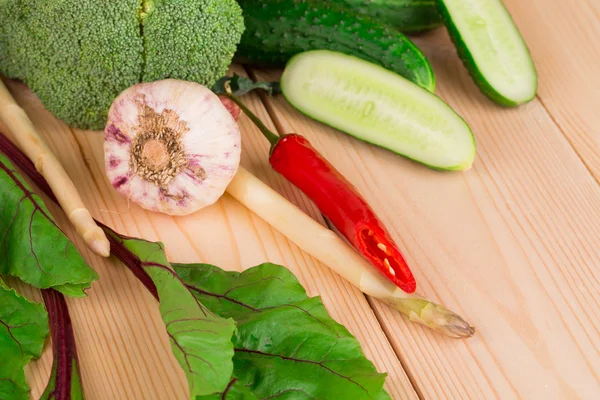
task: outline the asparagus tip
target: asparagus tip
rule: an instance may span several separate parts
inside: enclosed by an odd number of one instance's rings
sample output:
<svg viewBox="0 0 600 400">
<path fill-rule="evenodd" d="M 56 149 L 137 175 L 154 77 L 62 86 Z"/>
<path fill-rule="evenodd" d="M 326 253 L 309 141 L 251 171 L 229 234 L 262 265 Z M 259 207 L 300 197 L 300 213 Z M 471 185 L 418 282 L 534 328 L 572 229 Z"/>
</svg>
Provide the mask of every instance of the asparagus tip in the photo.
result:
<svg viewBox="0 0 600 400">
<path fill-rule="evenodd" d="M 473 336 L 476 332 L 475 328 L 459 315 L 440 305 L 431 302 L 425 299 L 413 297 L 404 298 L 394 297 L 390 297 L 381 299 L 387 304 L 400 311 L 413 322 L 418 323 L 434 330 L 447 336 L 458 339 L 466 339 Z"/>
<path fill-rule="evenodd" d="M 450 337 L 460 339 L 465 339 L 471 337 L 476 333 L 476 329 L 461 317 L 453 312 L 448 310 L 441 306 L 437 305 L 435 306 L 443 319 L 443 323 L 437 324 L 436 330 Z"/>
<path fill-rule="evenodd" d="M 88 246 L 94 253 L 102 257 L 110 257 L 110 244 L 103 231 L 98 228 L 101 231 L 97 232 L 97 231 L 87 237 L 84 234 L 84 238 Z"/>
</svg>

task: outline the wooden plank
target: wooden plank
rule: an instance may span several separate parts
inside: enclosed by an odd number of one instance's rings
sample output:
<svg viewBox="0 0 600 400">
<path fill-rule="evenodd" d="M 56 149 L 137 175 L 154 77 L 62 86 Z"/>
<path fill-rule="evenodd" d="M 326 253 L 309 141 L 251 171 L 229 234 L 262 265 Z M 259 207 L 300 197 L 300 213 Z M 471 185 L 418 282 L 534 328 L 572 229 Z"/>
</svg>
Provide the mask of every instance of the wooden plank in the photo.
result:
<svg viewBox="0 0 600 400">
<path fill-rule="evenodd" d="M 357 336 L 369 358 L 373 360 L 379 370 L 390 372 L 386 387 L 394 398 L 413 399 L 417 397 L 399 361 L 364 296 L 358 291 L 305 254 L 234 200 L 226 196 L 213 206 L 187 217 L 175 218 L 147 212 L 121 198 L 110 186 L 103 172 L 102 134 L 94 132 L 72 131 L 43 110 L 33 95 L 21 86 L 12 85 L 17 97 L 68 171 L 93 215 L 122 233 L 164 242 L 170 259 L 175 262 L 207 262 L 232 270 L 240 270 L 268 261 L 286 265 L 297 275 L 311 295 L 320 295 L 333 316 Z M 87 399 L 188 399 L 186 380 L 170 352 L 168 340 L 154 300 L 125 268 L 113 260 L 101 260 L 84 249 L 85 256 L 100 275 L 100 281 L 95 283 L 87 299 L 69 301 L 73 317 Z M 248 141 L 248 137 L 258 138 L 258 132 L 245 121 L 242 125 L 244 136 L 243 164 L 300 204 L 309 204 L 298 192 L 268 169 L 265 156 L 268 148 L 258 140 Z M 34 364 L 28 374 L 33 387 L 32 395 L 37 398 L 43 389 L 51 360 L 46 355 L 41 363 Z M 267 121 L 268 117 L 257 98 L 249 97 L 249 104 Z M 79 248 L 85 248 L 80 240 L 75 238 Z"/>
<path fill-rule="evenodd" d="M 445 32 L 439 31 L 417 39 L 432 61 L 438 78 L 439 92 L 472 126 L 478 141 L 478 158 L 473 169 L 465 174 L 436 172 L 359 141 L 311 120 L 293 110 L 281 96 L 265 100 L 280 131 L 304 134 L 366 197 L 389 227 L 412 265 L 422 292 L 464 315 L 478 328 L 478 335 L 467 341 L 453 341 L 406 323 L 397 313 L 374 301 L 374 309 L 422 398 L 485 399 L 555 399 L 598 398 L 600 394 L 600 313 L 594 305 L 600 300 L 600 283 L 598 277 L 600 266 L 600 189 L 539 100 L 515 110 L 499 108 L 481 95 L 461 65 Z M 277 71 L 254 71 L 260 79 L 277 79 Z"/>
<path fill-rule="evenodd" d="M 532 1 L 504 0 L 518 24 L 531 50 L 540 76 L 538 97 L 586 164 L 597 180 L 600 179 L 600 98 L 598 93 L 600 62 L 600 47 L 597 43 L 600 33 L 600 3 L 596 0 L 574 0 L 566 2 L 559 0 L 542 0 Z"/>
</svg>

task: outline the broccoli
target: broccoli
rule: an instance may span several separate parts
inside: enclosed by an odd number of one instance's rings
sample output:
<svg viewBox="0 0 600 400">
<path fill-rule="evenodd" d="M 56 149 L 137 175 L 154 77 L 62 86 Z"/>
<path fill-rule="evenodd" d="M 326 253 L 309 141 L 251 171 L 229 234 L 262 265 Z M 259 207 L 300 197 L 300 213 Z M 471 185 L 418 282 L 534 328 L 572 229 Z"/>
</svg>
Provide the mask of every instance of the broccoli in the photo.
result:
<svg viewBox="0 0 600 400">
<path fill-rule="evenodd" d="M 8 77 L 21 80 L 35 92 L 48 110 L 71 126 L 84 129 L 103 129 L 111 103 L 125 89 L 137 83 L 170 78 L 194 81 L 209 87 L 226 73 L 244 29 L 242 13 L 235 0 L 56 0 L 50 1 L 28 0 L 0 0 L 0 73 Z"/>
</svg>

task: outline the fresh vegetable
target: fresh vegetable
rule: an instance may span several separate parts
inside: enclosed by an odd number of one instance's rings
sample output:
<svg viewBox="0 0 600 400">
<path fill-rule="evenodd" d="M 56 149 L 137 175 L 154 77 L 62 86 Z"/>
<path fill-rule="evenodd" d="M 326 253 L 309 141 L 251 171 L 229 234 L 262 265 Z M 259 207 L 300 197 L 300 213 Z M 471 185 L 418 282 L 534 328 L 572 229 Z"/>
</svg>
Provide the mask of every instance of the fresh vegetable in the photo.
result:
<svg viewBox="0 0 600 400">
<path fill-rule="evenodd" d="M 379 374 L 362 353 L 358 343 L 347 330 L 331 319 L 318 298 L 308 298 L 304 290 L 292 274 L 283 267 L 267 264 L 253 268 L 241 274 L 225 272 L 213 266 L 198 264 L 177 264 L 174 271 L 166 258 L 162 244 L 123 236 L 101 224 L 110 241 L 112 254 L 124 263 L 160 302 L 160 309 L 174 354 L 188 377 L 192 399 L 219 393 L 219 398 L 231 398 L 227 394 L 244 392 L 249 400 L 254 393 L 266 397 L 275 397 L 282 391 L 293 393 L 299 389 L 322 399 L 337 399 L 340 393 L 359 399 L 390 399 L 383 387 L 385 374 Z M 43 178 L 17 148 L 7 141 L 1 147 L 51 199 L 56 200 Z M 75 399 L 81 393 L 73 389 Z"/>
<path fill-rule="evenodd" d="M 343 327 L 332 320 L 318 298 L 307 298 L 304 289 L 286 268 L 266 263 L 240 274 L 222 271 L 216 267 L 202 264 L 178 264 L 173 266 L 167 261 L 162 244 L 124 236 L 99 223 L 111 242 L 111 253 L 125 264 L 154 296 L 160 301 L 160 310 L 175 355 L 189 379 L 191 399 L 218 392 L 223 399 L 226 394 L 244 392 L 250 398 L 255 394 L 266 397 L 275 397 L 282 391 L 293 393 L 299 388 L 322 399 L 338 399 L 341 392 L 357 399 L 389 399 L 383 388 L 384 378 L 362 354 L 359 344 Z M 27 158 L 7 140 L 0 146 L 19 166 L 51 199 L 55 199 L 49 187 Z"/>
<path fill-rule="evenodd" d="M 191 399 L 201 395 L 226 392 L 232 381 L 242 381 L 263 397 L 275 396 L 282 391 L 291 391 L 299 387 L 324 399 L 338 399 L 336 393 L 349 393 L 353 399 L 374 398 L 375 394 L 385 394 L 382 388 L 385 375 L 378 374 L 372 364 L 364 358 L 357 342 L 345 329 L 330 318 L 319 299 L 307 299 L 303 289 L 292 274 L 282 267 L 266 264 L 250 269 L 243 273 L 228 273 L 216 267 L 202 264 L 174 265 L 175 272 L 167 261 L 161 244 L 122 236 L 106 228 L 111 240 L 113 253 L 139 277 L 147 275 L 142 281 L 152 293 L 158 293 L 161 311 L 172 345 L 173 352 L 189 378 Z M 315 374 L 324 374 L 317 381 Z M 315 378 L 306 379 L 309 374 Z"/>
<path fill-rule="evenodd" d="M 0 363 L 0 399 L 23 400 L 29 400 L 29 387 L 25 379 L 24 368 L 32 359 L 36 359 L 41 356 L 45 340 L 48 334 L 48 316 L 41 305 L 29 301 L 17 294 L 14 290 L 10 289 L 0 281 L 0 347 L 2 354 L 2 359 Z"/>
<path fill-rule="evenodd" d="M 424 90 L 398 75 L 381 67 L 358 58 L 335 52 L 321 50 L 302 53 L 294 57 L 286 67 L 281 80 L 283 94 L 294 107 L 311 117 L 360 139 L 385 148 L 411 159 L 440 170 L 464 170 L 470 168 L 474 161 L 476 149 L 473 135 L 467 123 L 438 97 Z"/>
<path fill-rule="evenodd" d="M 217 316 L 196 299 L 190 289 L 176 274 L 167 260 L 162 244 L 150 242 L 140 239 L 124 237 L 104 226 L 109 236 L 113 254 L 136 272 L 136 276 L 143 276 L 142 281 L 160 302 L 160 312 L 170 339 L 172 350 L 188 379 L 191 398 L 222 391 L 227 387 L 233 370 L 233 348 L 232 337 L 236 328 L 233 320 Z"/>
<path fill-rule="evenodd" d="M 172 78 L 187 80 L 210 86 L 227 72 L 244 28 L 241 11 L 235 0 L 116 0 L 100 2 L 91 0 L 58 0 L 41 2 L 37 0 L 2 0 L 0 8 L 0 72 L 8 77 L 22 80 L 38 95 L 48 110 L 72 126 L 89 129 L 103 129 L 110 105 L 123 90 L 137 83 Z"/>
<path fill-rule="evenodd" d="M 76 297 L 86 296 L 84 292 L 98 276 L 87 264 L 74 245 L 63 233 L 39 196 L 34 193 L 13 166 L 4 156 L 0 155 L 0 202 L 2 206 L 0 216 L 0 237 L 2 241 L 0 248 L 0 275 L 8 275 L 16 277 L 29 284 L 40 289 L 53 288 L 65 294 Z M 5 150 L 3 142 L 7 141 L 3 136 L 0 149 Z"/>
<path fill-rule="evenodd" d="M 414 292 L 416 285 L 413 277 L 405 263 L 400 252 L 381 224 L 377 223 L 375 215 L 346 182 L 333 175 L 328 182 L 323 175 L 320 181 L 311 180 L 302 181 L 302 174 L 293 176 L 292 180 L 305 190 L 314 190 L 315 196 L 319 196 L 318 201 L 321 206 L 332 213 L 331 216 L 338 227 L 381 271 L 400 287 L 402 294 Z M 271 206 L 275 207 L 278 202 L 284 203 L 281 207 L 285 209 L 287 205 L 285 200 L 277 196 L 273 196 L 262 188 L 262 184 L 240 167 L 236 176 L 229 183 L 227 191 L 262 217 L 265 211 L 270 211 Z M 196 105 L 198 96 L 203 99 L 214 95 L 204 97 L 203 92 L 194 83 L 174 81 L 164 81 L 141 85 L 153 93 L 145 96 L 148 103 L 152 105 L 158 103 L 161 109 L 173 109 L 177 110 L 180 106 L 177 101 L 173 106 L 173 100 L 169 92 L 182 93 L 190 91 L 189 95 L 184 96 L 187 105 L 194 113 L 198 112 L 200 106 Z M 107 124 L 105 147 L 108 145 L 105 160 L 110 168 L 111 160 L 124 153 L 119 159 L 124 166 L 117 166 L 120 172 L 116 174 L 107 172 L 113 185 L 122 181 L 122 177 L 128 175 L 129 161 L 125 164 L 126 155 L 133 146 L 128 145 L 127 150 L 123 152 L 121 144 L 128 141 L 121 138 L 121 129 L 111 129 L 113 122 Z M 361 281 L 363 275 L 367 276 L 367 285 L 377 285 L 381 286 L 378 275 L 372 278 L 370 269 L 360 257 L 353 262 L 340 262 L 340 258 L 331 258 L 328 253 L 325 264 L 338 271 L 341 266 L 346 266 L 348 270 L 341 274 L 361 289 L 365 283 Z M 435 320 L 426 319 L 425 323 L 454 336 L 470 336 L 473 332 L 471 327 L 459 317 L 442 308 L 442 311 L 427 315 L 426 318 L 439 318 Z M 128 103 L 136 104 L 125 94 L 127 101 L 116 100 L 115 105 L 124 111 L 115 121 L 124 120 L 129 126 L 122 132 L 137 126 L 145 127 L 154 118 L 153 113 L 140 114 L 136 111 L 136 107 L 127 106 Z M 350 206 L 335 214 L 335 208 L 325 205 L 328 200 L 333 199 L 338 202 L 339 197 L 332 194 L 341 187 L 345 188 L 344 196 L 354 196 L 353 210 Z M 258 196 L 266 195 L 276 201 L 272 204 L 264 204 L 265 209 L 259 212 L 253 206 L 248 190 L 255 190 Z M 305 154 L 303 159 L 303 167 L 312 168 L 319 162 L 317 166 L 322 170 L 331 172 L 333 168 L 322 161 L 313 153 L 313 165 L 305 162 L 309 159 Z M 288 210 L 288 217 L 264 218 L 275 227 L 280 230 L 281 221 L 289 220 L 289 216 L 295 213 Z M 396 296 L 386 283 L 383 287 L 383 291 L 373 291 L 381 297 L 389 297 L 396 301 Z M 316 258 L 323 260 L 322 249 L 314 249 L 306 246 L 304 250 L 313 255 L 318 254 Z M 211 126 L 219 126 L 220 117 L 209 123 L 209 117 L 201 123 L 196 125 L 200 128 L 207 124 Z M 281 168 L 281 172 L 288 174 L 291 168 L 282 162 L 277 162 L 277 168 Z M 326 187 L 321 187 L 322 191 L 315 189 L 309 189 L 310 184 L 315 182 L 326 183 Z M 407 314 L 412 317 L 414 298 L 406 301 L 410 306 L 405 307 L 404 311 L 411 309 Z M 264 128 L 264 132 L 274 142 L 278 141 L 279 137 Z M 110 154 L 113 141 L 120 154 Z M 309 237 L 317 238 L 324 233 L 319 231 L 318 235 L 312 235 L 308 232 L 304 233 Z M 296 236 L 292 236 L 297 244 L 304 243 L 306 238 L 298 240 Z M 355 255 L 344 242 L 340 242 L 343 248 Z M 240 107 L 245 108 L 235 97 L 230 95 L 231 99 L 238 102 Z M 182 204 L 170 205 L 175 209 Z M 257 187 L 253 189 L 248 189 L 248 185 Z M 225 108 L 219 103 L 220 108 L 225 112 Z M 135 193 L 144 192 L 136 188 Z M 390 252 L 390 258 L 386 257 L 386 252 Z M 369 236 L 369 231 L 373 231 L 373 236 Z M 211 114 L 202 112 L 198 114 L 209 115 Z M 330 232 L 319 225 L 325 232 Z M 289 159 L 289 163 L 297 159 Z M 401 309 L 402 304 L 395 307 Z M 445 325 L 448 321 L 452 326 Z M 207 155 L 212 154 L 206 150 Z M 425 302 L 426 306 L 431 303 Z M 373 289 L 369 286 L 369 290 Z"/>
<path fill-rule="evenodd" d="M 461 317 L 442 306 L 425 299 L 416 294 L 408 294 L 386 279 L 373 269 L 370 264 L 333 232 L 320 224 L 243 168 L 241 166 L 236 176 L 228 187 L 227 192 L 309 254 L 337 273 L 366 294 L 378 299 L 407 316 L 411 321 L 421 324 L 448 336 L 462 339 L 470 337 L 475 333 L 475 329 Z"/>
<path fill-rule="evenodd" d="M 366 261 L 353 251 L 333 232 L 319 224 L 268 186 L 241 167 L 227 189 L 229 194 L 250 209 L 306 252 L 340 275 L 362 291 L 378 299 L 407 316 L 411 321 L 421 324 L 448 336 L 462 339 L 470 337 L 475 333 L 475 329 L 459 315 L 416 294 L 409 295 L 392 283 L 383 279 L 380 275 L 374 273 Z M 269 140 L 276 143 L 279 139 L 277 135 L 269 131 L 259 119 L 246 109 L 249 115 Z M 238 101 L 239 106 L 245 108 L 243 104 Z"/>
<path fill-rule="evenodd" d="M 441 14 L 463 62 L 481 91 L 496 103 L 506 106 L 516 106 L 531 101 L 536 95 L 538 81 L 535 66 L 528 49 L 518 29 L 501 0 L 437 0 Z"/>
<path fill-rule="evenodd" d="M 101 256 L 108 257 L 109 253 L 109 243 L 104 233 L 95 223 L 90 213 L 85 206 L 69 176 L 54 155 L 48 148 L 25 112 L 16 102 L 0 78 L 0 119 L 12 132 L 15 139 L 29 158 L 33 161 L 37 169 L 49 183 L 57 194 L 58 201 L 70 220 L 92 251 Z"/>
<path fill-rule="evenodd" d="M 75 339 L 68 308 L 64 296 L 58 292 L 52 289 L 42 290 L 44 303 L 48 312 L 50 323 L 50 329 L 52 336 L 52 349 L 54 357 L 51 376 L 48 384 L 40 400 L 83 400 L 84 398 L 80 377 L 79 366 L 77 355 Z"/>
<path fill-rule="evenodd" d="M 328 229 L 322 226 L 246 170 L 240 166 L 236 175 L 228 187 L 227 192 L 308 253 L 339 274 L 362 291 L 388 304 L 408 317 L 411 321 L 419 323 L 449 336 L 457 338 L 466 338 L 472 336 L 475 332 L 474 328 L 458 315 L 443 307 L 414 294 L 408 295 L 392 283 L 375 273 L 363 258 L 346 245 L 344 241 Z M 43 178 L 33 167 L 28 159 L 19 154 L 19 150 L 0 134 L 0 148 L 10 148 L 11 158 L 46 194 L 52 195 L 51 190 Z M 153 285 L 141 270 L 132 269 L 133 273 L 151 290 Z M 131 257 L 121 257 L 121 261 L 131 263 Z"/>
<path fill-rule="evenodd" d="M 5 289 L 0 295 L 0 348 L 7 351 L 13 344 L 2 341 L 2 324 L 6 327 L 13 341 L 20 341 L 15 332 L 37 333 L 37 337 L 29 336 L 19 346 L 22 355 L 21 362 L 12 359 L 0 364 L 0 398 L 29 399 L 29 388 L 21 377 L 23 368 L 32 356 L 39 356 L 47 330 L 47 322 L 49 317 L 53 343 L 54 359 L 51 376 L 46 389 L 40 400 L 64 400 L 81 399 L 83 395 L 78 369 L 74 337 L 67 306 L 63 295 L 56 290 L 81 298 L 92 281 L 97 279 L 97 274 L 86 264 L 81 255 L 56 224 L 39 196 L 32 192 L 12 165 L 4 156 L 0 156 L 0 201 L 3 206 L 0 215 L 0 236 L 4 238 L 0 251 L 0 290 Z M 39 305 L 33 305 L 9 290 L 1 275 L 10 275 L 43 289 L 42 293 L 47 312 Z M 0 150 L 20 165 L 24 165 L 29 173 L 39 177 L 51 199 L 57 202 L 47 183 L 36 170 L 30 160 L 4 136 L 0 133 Z M 40 352 L 30 354 L 22 350 L 27 346 L 37 346 L 35 340 L 39 340 Z M 26 319 L 35 309 L 39 310 L 29 323 Z M 12 324 L 21 317 L 22 324 Z"/>
<path fill-rule="evenodd" d="M 273 145 L 270 158 L 272 167 L 300 189 L 317 204 L 320 210 L 362 255 L 391 281 L 407 293 L 416 291 L 416 282 L 401 252 L 382 223 L 371 208 L 358 192 L 335 167 L 319 154 L 304 137 L 296 134 L 290 134 L 284 136 Z"/>
<path fill-rule="evenodd" d="M 439 27 L 444 24 L 437 10 L 436 0 L 329 0 L 333 4 L 338 4 L 359 13 L 372 17 L 374 20 L 387 23 L 406 33 L 415 33 L 424 31 Z"/>
<path fill-rule="evenodd" d="M 303 393 L 301 398 L 330 399 L 390 399 L 382 387 L 386 374 L 378 374 L 371 362 L 363 356 L 359 343 L 343 326 L 335 322 L 328 314 L 320 299 L 308 297 L 304 289 L 293 274 L 284 267 L 267 263 L 248 269 L 241 273 L 224 271 L 216 267 L 203 264 L 182 265 L 174 264 L 174 269 L 202 304 L 223 318 L 236 319 L 238 330 L 235 343 L 234 376 L 230 384 L 249 391 L 257 399 L 272 398 L 282 393 Z M 233 398 L 229 389 L 229 397 L 222 394 L 213 398 Z M 260 341 L 265 332 L 269 332 L 267 341 Z"/>
<path fill-rule="evenodd" d="M 355 56 L 380 65 L 401 75 L 430 91 L 434 91 L 435 85 L 433 70 L 422 52 L 405 36 L 390 26 L 383 25 L 367 17 L 358 15 L 349 10 L 331 5 L 329 1 L 321 0 L 271 0 L 265 1 L 239 0 L 244 12 L 246 28 L 236 55 L 236 60 L 244 63 L 269 64 L 282 65 L 295 55 L 308 50 L 323 49 L 332 50 Z"/>
<path fill-rule="evenodd" d="M 50 322 L 54 358 L 51 375 L 46 389 L 39 400 L 78 400 L 83 398 L 74 337 L 67 305 L 63 295 L 53 289 L 42 289 L 43 300 L 48 312 L 41 305 L 29 301 L 22 297 L 14 290 L 9 288 L 5 281 L 0 277 L 0 345 L 2 349 L 3 360 L 0 364 L 0 398 L 16 400 L 20 399 L 29 400 L 29 387 L 25 381 L 24 368 L 32 358 L 37 358 L 41 355 L 44 342 L 48 334 L 48 318 Z"/>
<path fill-rule="evenodd" d="M 144 208 L 172 215 L 186 215 L 215 202 L 223 193 L 236 172 L 240 161 L 241 149 L 241 137 L 237 124 L 217 96 L 208 89 L 196 83 L 173 80 L 155 82 L 136 85 L 120 94 L 111 108 L 105 131 L 105 165 L 107 176 L 117 191 Z"/>
<path fill-rule="evenodd" d="M 322 213 L 355 248 L 390 281 L 407 293 L 413 293 L 416 289 L 416 282 L 400 250 L 376 214 L 353 186 L 339 171 L 320 154 L 312 146 L 304 137 L 297 134 L 288 134 L 280 136 L 270 130 L 230 91 L 229 96 L 246 114 L 255 123 L 271 144 L 270 163 L 273 168 L 301 190 L 314 202 Z"/>
<path fill-rule="evenodd" d="M 216 267 L 202 264 L 176 264 L 173 271 L 165 257 L 161 244 L 122 236 L 111 231 L 110 235 L 114 254 L 139 277 L 149 273 L 150 279 L 142 279 L 151 292 L 155 292 L 153 285 L 157 286 L 164 321 L 171 337 L 173 350 L 188 377 L 192 398 L 199 393 L 201 387 L 206 393 L 220 386 L 218 393 L 228 392 L 231 383 L 240 382 L 246 384 L 246 389 L 262 398 L 299 388 L 315 398 L 336 399 L 338 393 L 348 393 L 351 399 L 374 398 L 375 394 L 386 395 L 382 388 L 385 375 L 378 373 L 370 362 L 364 358 L 357 342 L 345 329 L 330 318 L 319 299 L 307 298 L 304 290 L 292 274 L 283 267 L 267 264 L 252 268 L 242 273 L 226 272 Z M 224 342 L 209 342 L 211 347 L 182 351 L 179 345 L 197 343 L 200 331 L 212 331 L 210 336 Z M 229 336 L 217 328 L 231 323 L 233 319 L 237 328 L 232 340 L 233 331 L 226 328 Z M 196 370 L 189 371 L 187 361 L 198 361 L 200 356 L 206 363 L 195 362 Z M 195 317 L 194 309 L 204 310 L 205 315 Z M 168 289 L 161 292 L 160 286 L 169 281 Z M 306 379 L 307 374 L 316 377 L 319 373 L 320 379 Z M 180 334 L 178 342 L 174 342 L 173 335 Z M 202 384 L 193 387 L 194 379 Z M 187 300 L 191 294 L 195 302 Z M 233 371 L 229 368 L 233 360 Z"/>
</svg>

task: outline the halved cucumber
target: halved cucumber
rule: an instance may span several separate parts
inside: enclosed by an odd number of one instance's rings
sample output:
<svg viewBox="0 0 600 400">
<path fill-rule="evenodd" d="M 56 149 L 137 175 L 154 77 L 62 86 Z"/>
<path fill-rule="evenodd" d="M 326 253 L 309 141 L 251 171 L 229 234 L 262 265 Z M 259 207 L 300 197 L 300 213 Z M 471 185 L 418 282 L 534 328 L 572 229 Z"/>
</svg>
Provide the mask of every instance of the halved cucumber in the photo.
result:
<svg viewBox="0 0 600 400">
<path fill-rule="evenodd" d="M 534 64 L 528 49 L 519 31 L 501 0 L 438 0 L 439 11 L 447 26 L 450 34 L 465 65 L 483 93 L 499 104 L 507 106 L 515 106 L 528 102 L 535 97 L 537 89 L 537 76 Z"/>
<path fill-rule="evenodd" d="M 360 139 L 385 148 L 436 169 L 449 170 L 466 170 L 472 165 L 475 155 L 475 141 L 472 133 L 465 121 L 437 96 L 395 73 L 361 59 L 340 53 L 322 50 L 301 53 L 292 58 L 287 65 L 281 80 L 282 91 L 287 100 L 298 110 L 311 117 Z"/>
</svg>

